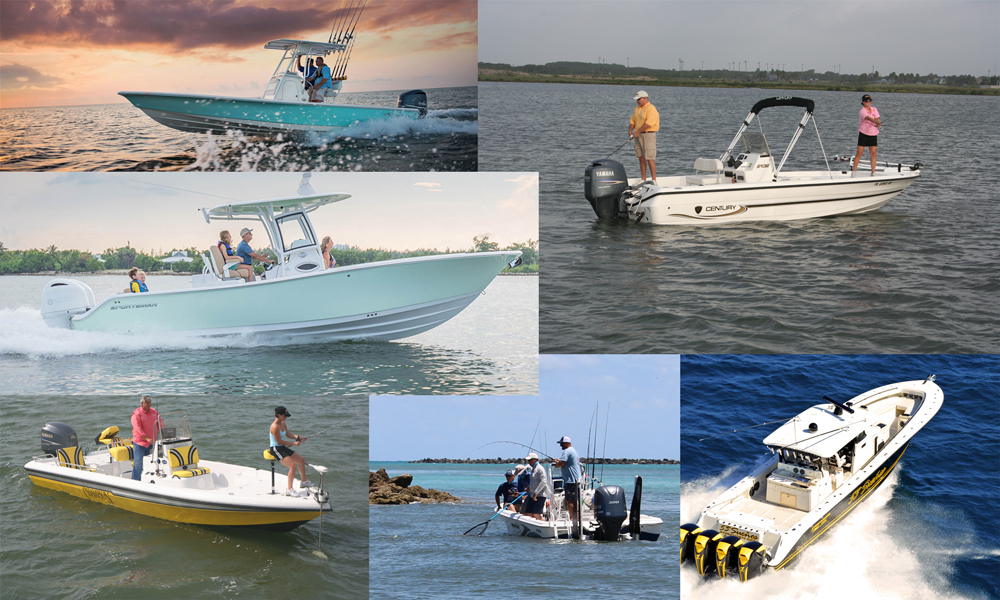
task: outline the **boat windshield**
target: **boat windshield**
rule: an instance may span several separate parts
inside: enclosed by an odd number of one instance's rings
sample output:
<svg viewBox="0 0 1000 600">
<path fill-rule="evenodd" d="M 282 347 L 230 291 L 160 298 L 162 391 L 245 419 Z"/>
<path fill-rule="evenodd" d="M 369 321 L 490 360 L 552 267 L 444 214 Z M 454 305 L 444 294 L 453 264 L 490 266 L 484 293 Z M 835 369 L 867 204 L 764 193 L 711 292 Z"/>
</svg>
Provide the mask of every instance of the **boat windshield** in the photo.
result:
<svg viewBox="0 0 1000 600">
<path fill-rule="evenodd" d="M 765 138 L 762 133 L 744 132 L 742 135 L 743 153 L 759 153 L 760 156 L 770 156 L 770 152 Z"/>
<path fill-rule="evenodd" d="M 293 214 L 280 217 L 276 219 L 281 238 L 281 242 L 284 252 L 289 252 L 293 249 L 316 245 L 316 243 L 312 233 L 312 229 L 303 213 L 293 213 Z"/>
<path fill-rule="evenodd" d="M 161 441 L 166 442 L 191 439 L 192 435 L 186 414 L 184 413 L 161 414 L 161 420 L 162 424 L 160 429 L 161 435 Z"/>
</svg>

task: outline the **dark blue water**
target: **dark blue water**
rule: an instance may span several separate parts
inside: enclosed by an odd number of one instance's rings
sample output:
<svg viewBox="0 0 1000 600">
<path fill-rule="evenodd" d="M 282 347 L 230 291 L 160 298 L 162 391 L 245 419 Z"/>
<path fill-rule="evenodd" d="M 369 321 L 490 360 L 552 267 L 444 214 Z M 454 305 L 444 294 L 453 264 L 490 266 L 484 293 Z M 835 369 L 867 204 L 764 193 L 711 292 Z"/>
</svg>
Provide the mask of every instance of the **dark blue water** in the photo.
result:
<svg viewBox="0 0 1000 600">
<path fill-rule="evenodd" d="M 666 465 L 634 466 L 617 465 L 604 467 L 603 482 L 623 486 L 631 499 L 633 475 L 643 476 L 642 512 L 664 519 L 664 533 L 659 540 L 615 543 L 565 540 L 545 540 L 508 536 L 495 520 L 482 537 L 461 535 L 469 528 L 492 517 L 493 495 L 507 465 L 436 465 L 399 462 L 371 462 L 369 469 L 386 468 L 390 476 L 413 473 L 415 485 L 446 491 L 462 498 L 461 504 L 420 504 L 370 507 L 370 597 L 418 599 L 523 597 L 528 598 L 678 598 L 677 548 L 674 541 L 678 504 L 678 467 Z"/>
<path fill-rule="evenodd" d="M 293 140 L 268 139 L 236 135 L 212 136 L 178 131 L 159 124 L 129 103 L 0 110 L 0 128 L 4 133 L 5 152 L 0 157 L 0 170 L 36 171 L 53 170 L 90 171 L 178 170 L 245 171 L 473 171 L 477 170 L 477 87 L 428 89 L 428 116 L 418 120 L 402 118 L 359 124 L 342 131 Z M 376 106 L 395 106 L 399 91 L 344 93 L 337 98 L 340 103 Z"/>
<path fill-rule="evenodd" d="M 704 505 L 749 472 L 755 464 L 769 454 L 760 441 L 781 423 L 698 442 L 701 438 L 763 422 L 792 417 L 809 406 L 822 402 L 823 395 L 844 401 L 875 387 L 936 374 L 945 401 L 937 416 L 916 434 L 895 470 L 878 491 L 818 543 L 810 547 L 795 566 L 744 584 L 714 581 L 702 584 L 693 570 L 682 569 L 681 586 L 683 598 L 716 598 L 738 592 L 742 597 L 887 599 L 1000 598 L 1000 471 L 1000 422 L 997 397 L 1000 392 L 1000 357 L 992 356 L 682 356 L 682 460 L 682 522 L 694 522 Z"/>
</svg>

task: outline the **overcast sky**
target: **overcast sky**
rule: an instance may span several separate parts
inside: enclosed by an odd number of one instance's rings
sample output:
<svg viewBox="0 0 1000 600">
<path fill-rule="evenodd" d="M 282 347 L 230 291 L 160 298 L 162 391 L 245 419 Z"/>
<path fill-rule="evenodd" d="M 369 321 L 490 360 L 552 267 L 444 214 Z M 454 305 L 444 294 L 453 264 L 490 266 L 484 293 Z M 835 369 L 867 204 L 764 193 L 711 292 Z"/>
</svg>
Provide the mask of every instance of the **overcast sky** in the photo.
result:
<svg viewBox="0 0 1000 600">
<path fill-rule="evenodd" d="M 783 65 L 786 70 L 838 71 L 856 74 L 876 70 L 885 76 L 891 72 L 987 75 L 996 74 L 1000 59 L 1000 1 L 875 1 L 855 2 L 816 0 L 738 2 L 725 0 L 612 2 L 604 1 L 558 0 L 505 1 L 485 0 L 479 3 L 479 61 L 521 65 L 559 61 L 604 62 L 677 70 L 681 58 L 686 69 L 725 69 L 729 63 L 746 61 L 750 72 L 769 63 Z"/>
<path fill-rule="evenodd" d="M 356 0 L 228 0 L 194 1 L 132 0 L 125 2 L 70 2 L 66 0 L 5 0 L 0 3 L 0 77 L 4 108 L 127 102 L 118 91 L 148 91 L 260 97 L 281 56 L 281 52 L 262 48 L 267 41 L 286 38 L 327 42 L 334 23 L 344 19 L 341 7 L 360 3 Z M 476 84 L 477 12 L 475 0 L 369 0 L 355 29 L 356 39 L 343 92 L 467 86 Z"/>
<path fill-rule="evenodd" d="M 216 241 L 220 229 L 230 229 L 236 238 L 245 221 L 206 223 L 199 209 L 232 201 L 294 196 L 302 175 L 294 173 L 6 173 L 0 174 L 0 241 L 9 249 L 45 248 L 52 244 L 61 249 L 87 250 L 96 253 L 128 243 L 141 250 L 159 251 L 190 247 L 205 248 Z M 330 235 L 336 244 L 400 250 L 423 248 L 471 249 L 474 236 L 488 233 L 502 246 L 538 238 L 538 182 L 536 173 L 313 173 L 311 183 L 318 192 L 341 192 L 353 195 L 350 199 L 323 207 L 310 214 L 318 236 Z M 254 245 L 267 245 L 267 234 L 255 237 Z"/>
<path fill-rule="evenodd" d="M 495 441 L 510 441 L 532 446 L 556 458 L 561 451 L 555 441 L 564 435 L 570 436 L 581 455 L 586 455 L 588 435 L 597 435 L 598 455 L 617 458 L 679 458 L 679 357 L 675 355 L 629 355 L 625 356 L 565 355 L 539 355 L 539 396 L 375 396 L 370 399 L 370 461 L 414 460 L 425 458 L 503 458 L 523 456 L 530 450 L 511 444 L 488 444 Z M 597 432 L 592 434 L 591 422 L 598 402 L 600 407 Z M 612 413 L 605 427 L 606 410 L 609 406 Z"/>
</svg>

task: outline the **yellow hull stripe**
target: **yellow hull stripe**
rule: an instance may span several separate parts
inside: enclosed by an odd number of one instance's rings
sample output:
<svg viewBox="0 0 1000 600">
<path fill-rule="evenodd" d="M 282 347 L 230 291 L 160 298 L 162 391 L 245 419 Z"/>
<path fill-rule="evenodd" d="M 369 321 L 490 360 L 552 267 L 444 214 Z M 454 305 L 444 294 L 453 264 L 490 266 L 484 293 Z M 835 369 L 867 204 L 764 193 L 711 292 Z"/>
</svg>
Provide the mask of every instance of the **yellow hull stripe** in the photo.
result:
<svg viewBox="0 0 1000 600">
<path fill-rule="evenodd" d="M 880 485 L 888 476 L 902 457 L 908 447 L 907 445 L 903 449 L 898 458 L 886 472 L 879 482 L 861 495 L 855 502 L 849 504 L 847 508 L 830 523 L 792 553 L 778 565 L 772 568 L 776 571 L 788 565 L 793 559 L 838 522 L 841 519 L 852 511 L 855 507 L 866 499 L 873 492 L 880 487 Z"/>
<path fill-rule="evenodd" d="M 32 482 L 37 485 L 89 500 L 118 507 L 129 511 L 176 522 L 201 525 L 240 526 L 254 526 L 306 521 L 319 517 L 321 513 L 319 509 L 308 511 L 234 511 L 202 509 L 171 506 L 159 503 L 122 497 L 107 491 L 52 480 L 40 477 L 28 475 Z"/>
</svg>

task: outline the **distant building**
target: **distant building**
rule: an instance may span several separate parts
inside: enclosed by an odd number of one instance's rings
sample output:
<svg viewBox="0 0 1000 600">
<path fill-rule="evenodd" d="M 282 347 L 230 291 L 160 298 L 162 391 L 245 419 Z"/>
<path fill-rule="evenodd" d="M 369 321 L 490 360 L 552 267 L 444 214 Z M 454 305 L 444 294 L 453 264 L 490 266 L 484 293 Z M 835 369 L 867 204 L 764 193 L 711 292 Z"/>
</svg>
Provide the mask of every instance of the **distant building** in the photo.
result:
<svg viewBox="0 0 1000 600">
<path fill-rule="evenodd" d="M 102 255 L 98 254 L 92 254 L 92 257 L 99 261 L 99 262 L 103 263 L 107 262 L 102 258 Z"/>
<path fill-rule="evenodd" d="M 172 264 L 178 262 L 186 262 L 188 263 L 193 262 L 194 259 L 189 257 L 188 256 L 186 251 L 174 250 L 170 256 L 159 260 L 165 264 Z"/>
</svg>

